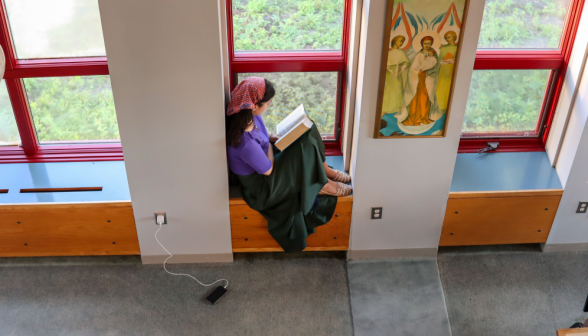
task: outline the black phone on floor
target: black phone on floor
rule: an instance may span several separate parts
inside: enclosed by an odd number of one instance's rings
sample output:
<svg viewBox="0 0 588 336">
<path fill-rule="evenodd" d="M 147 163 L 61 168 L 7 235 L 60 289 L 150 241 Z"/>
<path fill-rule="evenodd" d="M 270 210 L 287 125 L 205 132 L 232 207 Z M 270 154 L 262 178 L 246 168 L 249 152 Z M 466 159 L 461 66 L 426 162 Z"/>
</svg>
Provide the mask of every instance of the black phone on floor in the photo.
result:
<svg viewBox="0 0 588 336">
<path fill-rule="evenodd" d="M 218 286 L 215 290 L 210 293 L 206 298 L 206 301 L 213 305 L 228 291 L 227 289 L 221 286 Z"/>
<path fill-rule="evenodd" d="M 587 296 L 583 311 L 586 312 L 588 312 L 588 296 Z"/>
</svg>

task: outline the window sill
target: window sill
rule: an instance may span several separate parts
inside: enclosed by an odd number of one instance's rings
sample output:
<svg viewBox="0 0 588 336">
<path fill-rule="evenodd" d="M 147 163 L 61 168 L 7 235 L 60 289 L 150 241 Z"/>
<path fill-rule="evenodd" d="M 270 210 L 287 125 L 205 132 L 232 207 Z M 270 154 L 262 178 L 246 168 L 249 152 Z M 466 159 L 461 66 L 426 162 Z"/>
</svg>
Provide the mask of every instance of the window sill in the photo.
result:
<svg viewBox="0 0 588 336">
<path fill-rule="evenodd" d="M 457 155 L 450 192 L 456 192 L 499 191 L 563 189 L 556 171 L 551 165 L 545 152 L 491 153 L 473 154 L 465 153 Z"/>
<path fill-rule="evenodd" d="M 87 145 L 72 145 L 50 146 L 40 146 L 36 155 L 26 155 L 25 151 L 20 147 L 0 147 L 0 164 L 5 163 L 32 163 L 55 162 L 77 162 L 100 161 L 122 161 L 124 158 L 121 144 L 115 144 L 95 145 L 91 146 Z"/>
<path fill-rule="evenodd" d="M 3 178 L 0 182 L 0 189 L 9 189 L 8 193 L 0 193 L 0 204 L 47 203 L 64 202 L 68 203 L 87 202 L 129 201 L 131 199 L 129 190 L 124 162 L 118 161 L 116 162 L 60 162 L 8 164 L 4 165 L 0 164 L 0 174 Z M 53 192 L 35 193 L 20 193 L 20 189 L 35 188 L 67 188 L 71 187 L 103 187 L 102 191 Z"/>
<path fill-rule="evenodd" d="M 458 153 L 476 153 L 481 149 L 487 147 L 487 142 L 499 142 L 500 144 L 497 150 L 492 152 L 545 152 L 545 147 L 540 138 L 521 138 L 517 139 L 497 138 L 486 138 L 482 139 L 476 138 L 461 138 L 458 149 Z"/>
<path fill-rule="evenodd" d="M 333 141 L 329 142 L 325 142 L 325 155 L 328 156 L 341 156 L 343 155 L 340 147 L 341 147 L 339 142 L 336 142 Z"/>
</svg>

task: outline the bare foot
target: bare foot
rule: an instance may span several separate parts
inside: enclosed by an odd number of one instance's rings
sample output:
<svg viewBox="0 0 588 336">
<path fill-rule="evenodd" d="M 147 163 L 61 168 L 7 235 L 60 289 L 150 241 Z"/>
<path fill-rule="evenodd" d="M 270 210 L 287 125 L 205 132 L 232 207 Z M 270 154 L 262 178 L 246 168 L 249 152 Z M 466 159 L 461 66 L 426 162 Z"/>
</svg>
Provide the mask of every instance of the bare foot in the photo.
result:
<svg viewBox="0 0 588 336">
<path fill-rule="evenodd" d="M 347 173 L 340 171 L 335 170 L 331 168 L 324 161 L 323 165 L 328 178 L 331 180 L 338 182 L 347 183 L 351 182 L 351 178 Z"/>
<path fill-rule="evenodd" d="M 337 182 L 336 182 L 329 180 L 328 183 L 320 190 L 331 194 L 336 194 L 337 192 Z"/>
<path fill-rule="evenodd" d="M 323 164 L 328 178 L 331 179 L 332 179 L 336 178 L 336 174 L 335 170 L 334 170 L 327 165 L 325 161 Z"/>
</svg>

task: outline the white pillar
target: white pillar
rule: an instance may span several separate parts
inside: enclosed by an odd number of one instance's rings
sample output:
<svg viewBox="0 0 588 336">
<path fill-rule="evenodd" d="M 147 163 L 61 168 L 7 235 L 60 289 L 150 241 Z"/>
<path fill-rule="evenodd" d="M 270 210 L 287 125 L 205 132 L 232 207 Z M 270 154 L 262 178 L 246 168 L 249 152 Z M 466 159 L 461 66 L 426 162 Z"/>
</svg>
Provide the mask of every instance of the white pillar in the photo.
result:
<svg viewBox="0 0 588 336">
<path fill-rule="evenodd" d="M 218 0 L 99 0 L 100 9 L 110 72 L 127 173 L 143 261 L 147 263 L 163 261 L 166 254 L 154 240 L 156 228 L 153 212 L 166 211 L 169 224 L 162 228 L 159 239 L 176 257 L 171 262 L 232 261 L 224 122 L 224 98 L 219 9 Z"/>
<path fill-rule="evenodd" d="M 457 73 L 446 138 L 373 139 L 386 8 L 386 0 L 364 0 L 357 91 L 354 142 L 351 167 L 354 178 L 354 197 L 349 258 L 436 255 L 455 163 L 483 13 L 484 0 L 471 0 L 466 20 L 465 34 L 461 40 L 461 52 L 457 66 Z M 371 207 L 383 206 L 383 218 L 378 220 L 370 220 Z"/>
</svg>

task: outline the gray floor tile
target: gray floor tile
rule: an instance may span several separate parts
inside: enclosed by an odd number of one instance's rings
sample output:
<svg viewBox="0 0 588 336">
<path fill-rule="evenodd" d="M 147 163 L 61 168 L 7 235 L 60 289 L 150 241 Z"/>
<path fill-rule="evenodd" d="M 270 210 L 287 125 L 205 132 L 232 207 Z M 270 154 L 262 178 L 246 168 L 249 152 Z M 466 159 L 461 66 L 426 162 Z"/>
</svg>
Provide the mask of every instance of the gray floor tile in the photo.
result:
<svg viewBox="0 0 588 336">
<path fill-rule="evenodd" d="M 432 258 L 421 258 L 417 259 L 395 259 L 372 261 L 351 261 L 348 265 L 348 272 L 354 329 L 356 336 L 400 335 L 431 336 L 442 336 L 451 335 L 447 313 L 445 306 L 436 260 Z"/>
</svg>

